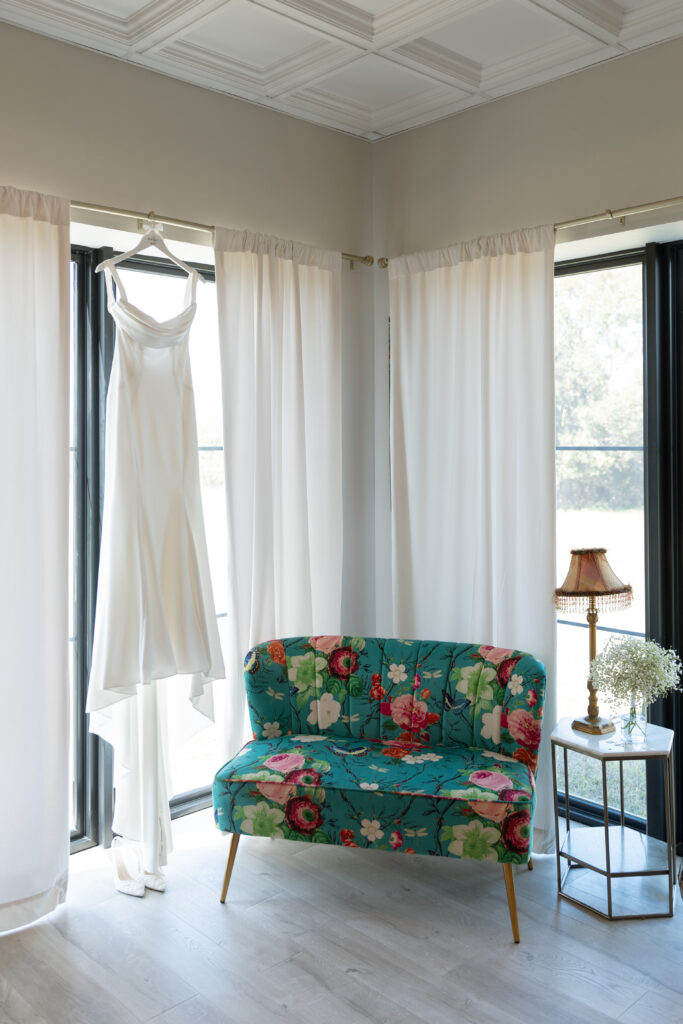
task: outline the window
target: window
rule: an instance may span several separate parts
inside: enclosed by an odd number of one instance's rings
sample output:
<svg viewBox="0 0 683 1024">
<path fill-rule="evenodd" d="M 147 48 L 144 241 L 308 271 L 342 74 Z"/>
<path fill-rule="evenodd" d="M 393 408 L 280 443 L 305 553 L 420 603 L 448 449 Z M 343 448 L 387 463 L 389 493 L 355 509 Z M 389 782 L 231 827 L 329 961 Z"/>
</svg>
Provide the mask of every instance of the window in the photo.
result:
<svg viewBox="0 0 683 1024">
<path fill-rule="evenodd" d="M 72 245 L 71 286 L 70 460 L 71 472 L 70 511 L 70 612 L 69 634 L 72 706 L 72 852 L 97 843 L 110 844 L 113 808 L 111 747 L 88 733 L 85 706 L 92 645 L 99 554 L 104 476 L 104 436 L 106 393 L 114 348 L 114 324 L 107 311 L 104 275 L 94 275 L 97 264 L 112 255 L 112 251 Z M 202 497 L 214 596 L 222 644 L 225 621 L 227 547 L 224 492 L 222 409 L 215 288 L 213 266 L 196 266 L 208 282 L 197 287 L 197 310 L 190 341 L 190 356 L 196 404 Z M 221 758 L 222 686 L 215 687 L 216 725 L 204 729 L 206 720 L 192 709 L 182 682 L 178 686 L 172 723 L 172 816 L 210 805 L 210 783 Z M 137 257 L 118 266 L 130 301 L 161 321 L 172 316 L 184 305 L 186 275 L 171 263 L 149 257 Z"/>
<path fill-rule="evenodd" d="M 610 636 L 627 634 L 646 636 L 644 478 L 643 295 L 643 252 L 639 252 L 557 266 L 555 288 L 557 563 L 560 581 L 569 565 L 570 548 L 603 546 L 616 575 L 633 586 L 634 601 L 629 610 L 600 615 L 598 626 L 598 650 L 602 649 Z M 558 620 L 558 714 L 573 717 L 587 713 L 588 629 L 585 615 L 565 615 Z M 589 801 L 600 801 L 601 785 L 599 763 L 570 753 L 569 765 L 571 793 Z M 646 770 L 643 761 L 625 764 L 625 810 L 643 821 L 646 816 Z M 611 806 L 618 805 L 618 777 L 609 775 Z"/>
</svg>

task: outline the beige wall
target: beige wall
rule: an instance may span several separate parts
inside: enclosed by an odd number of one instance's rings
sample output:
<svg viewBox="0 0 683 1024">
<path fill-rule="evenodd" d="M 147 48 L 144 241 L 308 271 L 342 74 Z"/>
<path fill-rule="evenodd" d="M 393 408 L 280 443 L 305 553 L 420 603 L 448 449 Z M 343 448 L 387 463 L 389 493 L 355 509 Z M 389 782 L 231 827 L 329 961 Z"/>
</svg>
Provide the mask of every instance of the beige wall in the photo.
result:
<svg viewBox="0 0 683 1024">
<path fill-rule="evenodd" d="M 375 249 L 387 255 L 437 248 L 462 240 L 516 228 L 571 219 L 601 211 L 683 194 L 683 38 L 612 61 L 376 144 L 373 148 L 375 184 Z"/>
<path fill-rule="evenodd" d="M 106 57 L 0 23 L 0 182 L 110 206 L 155 211 L 183 219 L 265 232 L 328 248 L 365 252 L 371 241 L 371 146 L 366 142 L 236 100 Z"/>
</svg>

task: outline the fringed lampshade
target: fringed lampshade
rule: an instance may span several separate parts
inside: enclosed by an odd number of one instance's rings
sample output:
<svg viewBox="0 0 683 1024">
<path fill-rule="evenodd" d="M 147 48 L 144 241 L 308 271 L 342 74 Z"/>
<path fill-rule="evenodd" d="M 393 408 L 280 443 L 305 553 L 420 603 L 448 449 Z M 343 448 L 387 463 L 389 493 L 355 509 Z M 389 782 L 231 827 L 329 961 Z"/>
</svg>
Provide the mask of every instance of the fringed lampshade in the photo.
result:
<svg viewBox="0 0 683 1024">
<path fill-rule="evenodd" d="M 606 558 L 606 549 L 602 548 L 587 549 L 572 549 L 569 571 L 563 585 L 555 590 L 555 605 L 558 610 L 573 613 L 586 611 L 589 628 L 589 664 L 596 657 L 596 627 L 599 611 L 613 611 L 625 609 L 632 603 L 633 597 L 632 587 L 622 583 L 612 570 Z M 603 734 L 615 730 L 612 720 L 600 718 L 597 697 L 589 676 L 588 681 L 589 698 L 588 715 L 573 722 L 573 729 L 594 734 Z"/>
</svg>

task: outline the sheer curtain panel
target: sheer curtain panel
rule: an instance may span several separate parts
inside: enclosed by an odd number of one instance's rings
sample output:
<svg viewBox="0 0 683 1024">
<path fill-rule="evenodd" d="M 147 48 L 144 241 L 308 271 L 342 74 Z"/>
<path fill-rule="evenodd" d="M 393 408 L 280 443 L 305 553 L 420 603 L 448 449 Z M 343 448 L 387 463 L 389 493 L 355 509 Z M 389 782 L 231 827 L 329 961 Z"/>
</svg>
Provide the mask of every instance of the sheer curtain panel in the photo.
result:
<svg viewBox="0 0 683 1024">
<path fill-rule="evenodd" d="M 217 229 L 215 247 L 223 396 L 229 575 L 226 666 L 226 756 L 233 754 L 243 742 L 245 727 L 244 655 L 253 644 L 288 635 L 340 633 L 342 581 L 341 344 L 341 255 L 247 232 Z"/>
<path fill-rule="evenodd" d="M 394 627 L 397 636 L 477 642 L 529 651 L 544 662 L 549 672 L 545 719 L 552 728 L 555 718 L 555 616 L 552 598 L 555 581 L 554 402 L 553 347 L 553 228 L 542 227 L 389 261 L 391 324 L 391 436 Z M 535 843 L 538 852 L 552 848 L 552 801 L 548 738 L 541 749 Z"/>
<path fill-rule="evenodd" d="M 63 902 L 66 893 L 69 844 L 69 703 L 67 663 L 68 517 L 69 209 L 68 201 L 0 186 L 0 477 L 4 489 L 0 508 L 0 648 L 3 660 L 0 730 L 0 932 L 28 924 Z"/>
</svg>

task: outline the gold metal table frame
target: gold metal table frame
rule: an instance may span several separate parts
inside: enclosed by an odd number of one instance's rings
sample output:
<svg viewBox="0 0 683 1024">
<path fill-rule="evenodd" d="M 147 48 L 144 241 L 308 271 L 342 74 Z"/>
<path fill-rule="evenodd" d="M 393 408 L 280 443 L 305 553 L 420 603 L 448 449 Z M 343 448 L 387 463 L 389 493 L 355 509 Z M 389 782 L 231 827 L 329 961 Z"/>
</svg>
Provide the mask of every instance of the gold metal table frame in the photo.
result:
<svg viewBox="0 0 683 1024">
<path fill-rule="evenodd" d="M 572 729 L 570 718 L 563 718 L 551 734 L 551 742 L 558 891 L 559 896 L 607 920 L 624 920 L 669 917 L 673 916 L 676 875 L 674 812 L 674 784 L 673 731 L 647 723 L 645 735 L 632 743 L 627 741 L 619 731 L 603 736 L 585 734 Z M 623 764 L 631 760 L 661 761 L 663 765 L 666 833 L 666 841 L 656 840 L 626 825 L 624 807 L 624 787 Z M 603 825 L 570 827 L 570 791 L 567 756 L 569 749 L 601 762 L 603 809 Z M 668 911 L 615 913 L 612 882 L 617 879 L 667 875 L 668 881 Z M 576 868 L 584 868 L 606 879 L 606 912 L 565 890 L 571 871 Z M 620 793 L 619 824 L 610 824 L 607 785 L 607 764 L 614 761 L 619 762 L 619 787 Z M 564 763 L 566 835 L 561 841 L 557 781 L 557 749 L 562 750 Z"/>
</svg>

